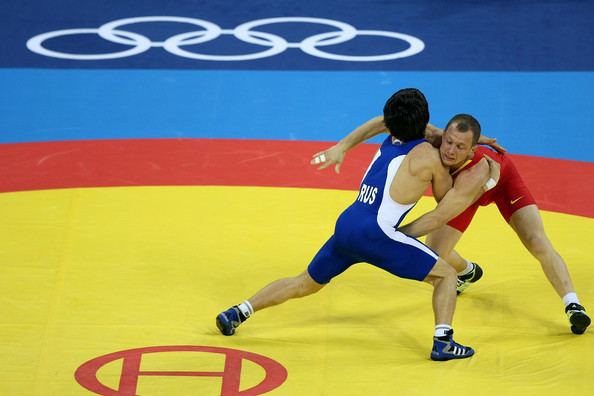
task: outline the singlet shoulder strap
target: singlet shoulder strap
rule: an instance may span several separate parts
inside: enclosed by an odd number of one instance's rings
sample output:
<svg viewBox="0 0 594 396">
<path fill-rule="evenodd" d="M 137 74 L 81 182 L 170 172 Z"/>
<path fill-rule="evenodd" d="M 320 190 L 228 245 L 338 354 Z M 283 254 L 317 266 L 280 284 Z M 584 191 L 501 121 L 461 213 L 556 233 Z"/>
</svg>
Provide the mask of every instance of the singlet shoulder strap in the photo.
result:
<svg viewBox="0 0 594 396">
<path fill-rule="evenodd" d="M 467 159 L 465 163 L 453 172 L 452 171 L 451 176 L 453 176 L 460 172 L 462 170 L 468 165 L 472 162 L 472 159 Z"/>
</svg>

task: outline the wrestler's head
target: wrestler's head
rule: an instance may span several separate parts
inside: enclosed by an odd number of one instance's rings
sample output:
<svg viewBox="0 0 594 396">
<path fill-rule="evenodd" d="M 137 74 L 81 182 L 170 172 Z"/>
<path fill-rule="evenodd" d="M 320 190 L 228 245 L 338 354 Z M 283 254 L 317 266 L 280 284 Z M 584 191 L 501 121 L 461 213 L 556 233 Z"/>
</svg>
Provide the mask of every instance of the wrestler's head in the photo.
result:
<svg viewBox="0 0 594 396">
<path fill-rule="evenodd" d="M 442 138 L 440 149 L 440 154 L 442 163 L 451 168 L 455 169 L 463 165 L 467 159 L 471 159 L 473 155 L 480 137 L 481 129 L 480 123 L 473 116 L 466 114 L 457 114 L 448 123 Z"/>
<path fill-rule="evenodd" d="M 407 88 L 398 91 L 389 98 L 384 107 L 384 122 L 391 135 L 404 142 L 423 138 L 427 124 L 429 120 L 429 111 L 428 104 L 425 97 L 422 92 L 414 88 Z"/>
</svg>

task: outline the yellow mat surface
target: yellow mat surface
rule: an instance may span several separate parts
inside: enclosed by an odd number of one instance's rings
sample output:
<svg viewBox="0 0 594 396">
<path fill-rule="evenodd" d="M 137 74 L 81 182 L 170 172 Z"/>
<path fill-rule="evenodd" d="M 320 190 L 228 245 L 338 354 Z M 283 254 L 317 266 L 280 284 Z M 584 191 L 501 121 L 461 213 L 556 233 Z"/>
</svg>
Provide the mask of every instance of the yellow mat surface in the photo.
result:
<svg viewBox="0 0 594 396">
<path fill-rule="evenodd" d="M 398 279 L 366 264 L 356 265 L 316 295 L 256 313 L 233 337 L 220 336 L 213 321 L 217 313 L 248 297 L 271 280 L 300 273 L 332 231 L 336 217 L 357 195 L 346 191 L 244 187 L 141 187 L 129 188 L 76 189 L 0 194 L 1 242 L 0 395 L 93 395 L 74 378 L 83 363 L 107 355 L 136 348 L 167 347 L 142 354 L 116 354 L 83 375 L 112 390 L 131 379 L 122 377 L 135 357 L 142 358 L 135 388 L 138 395 L 220 395 L 225 377 L 214 375 L 226 371 L 231 358 L 225 351 L 242 351 L 271 359 L 286 369 L 287 379 L 270 391 L 269 395 L 545 395 L 582 396 L 594 393 L 594 331 L 580 336 L 571 335 L 562 304 L 540 269 L 493 206 L 481 209 L 459 246 L 459 252 L 481 264 L 486 275 L 459 298 L 454 324 L 457 341 L 473 346 L 478 353 L 470 359 L 440 363 L 429 360 L 433 331 L 430 285 Z M 582 303 L 594 311 L 594 254 L 591 249 L 594 219 L 544 212 L 545 227 L 555 246 L 567 262 Z M 241 396 L 264 380 L 270 367 L 246 358 L 235 372 Z M 435 206 L 431 198 L 423 198 L 409 219 Z M 175 350 L 174 346 L 227 348 L 218 350 Z M 122 391 L 103 394 L 126 395 Z"/>
</svg>

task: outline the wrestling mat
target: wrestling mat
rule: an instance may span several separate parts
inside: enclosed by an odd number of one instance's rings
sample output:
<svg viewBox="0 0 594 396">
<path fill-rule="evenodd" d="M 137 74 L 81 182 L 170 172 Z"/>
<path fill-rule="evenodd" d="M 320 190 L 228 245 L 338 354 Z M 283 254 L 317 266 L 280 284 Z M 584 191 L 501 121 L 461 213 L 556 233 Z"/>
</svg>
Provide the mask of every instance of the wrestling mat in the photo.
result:
<svg viewBox="0 0 594 396">
<path fill-rule="evenodd" d="M 7 193 L 0 195 L 0 210 L 4 232 L 0 250 L 2 264 L 2 307 L 0 355 L 5 358 L 0 393 L 6 395 L 256 395 L 268 392 L 275 395 L 516 395 L 585 395 L 592 389 L 593 353 L 592 331 L 577 337 L 570 332 L 561 302 L 546 281 L 536 261 L 526 251 L 494 207 L 483 208 L 458 247 L 462 253 L 483 265 L 486 276 L 459 298 L 454 324 L 458 341 L 475 347 L 477 354 L 471 359 L 441 363 L 429 360 L 433 329 L 430 285 L 398 279 L 366 264 L 356 265 L 317 294 L 257 313 L 231 337 L 220 336 L 213 320 L 218 312 L 246 298 L 273 279 L 299 273 L 332 231 L 334 219 L 355 197 L 354 191 L 287 188 L 205 186 L 195 187 L 156 187 L 85 188 Z M 588 248 L 594 227 L 592 218 L 543 211 L 545 228 L 568 264 L 583 304 L 592 307 L 594 275 L 591 269 L 592 256 Z M 429 210 L 435 203 L 425 196 L 411 216 Z"/>
</svg>

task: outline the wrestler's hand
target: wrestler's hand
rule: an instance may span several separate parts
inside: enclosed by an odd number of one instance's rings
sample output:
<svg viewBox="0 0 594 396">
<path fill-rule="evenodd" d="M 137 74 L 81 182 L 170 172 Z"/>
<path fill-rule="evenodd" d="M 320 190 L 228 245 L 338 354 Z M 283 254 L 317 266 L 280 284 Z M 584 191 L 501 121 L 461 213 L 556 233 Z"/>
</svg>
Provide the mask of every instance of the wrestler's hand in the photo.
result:
<svg viewBox="0 0 594 396">
<path fill-rule="evenodd" d="M 485 154 L 484 153 L 484 158 L 485 158 L 489 166 L 490 178 L 491 178 L 497 183 L 499 182 L 500 176 L 500 164 L 487 155 Z"/>
<path fill-rule="evenodd" d="M 482 135 L 481 135 L 478 141 L 478 145 L 479 144 L 487 145 L 494 149 L 498 152 L 504 154 L 508 151 L 503 147 L 497 143 L 497 139 Z"/>
<path fill-rule="evenodd" d="M 337 174 L 340 173 L 340 167 L 343 161 L 346 154 L 346 150 L 341 147 L 340 144 L 336 144 L 328 149 L 314 154 L 310 163 L 312 165 L 317 165 L 322 164 L 316 169 L 321 170 L 326 168 L 331 165 L 335 164 L 335 171 Z"/>
</svg>

